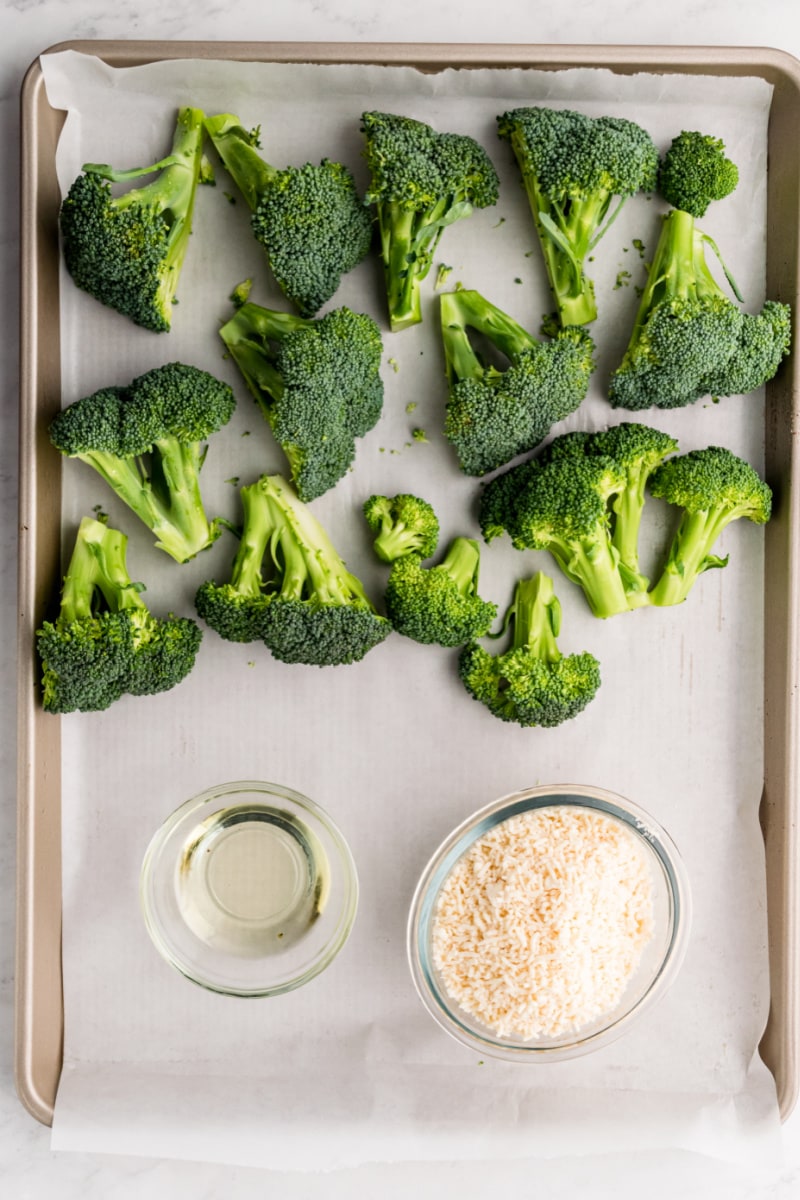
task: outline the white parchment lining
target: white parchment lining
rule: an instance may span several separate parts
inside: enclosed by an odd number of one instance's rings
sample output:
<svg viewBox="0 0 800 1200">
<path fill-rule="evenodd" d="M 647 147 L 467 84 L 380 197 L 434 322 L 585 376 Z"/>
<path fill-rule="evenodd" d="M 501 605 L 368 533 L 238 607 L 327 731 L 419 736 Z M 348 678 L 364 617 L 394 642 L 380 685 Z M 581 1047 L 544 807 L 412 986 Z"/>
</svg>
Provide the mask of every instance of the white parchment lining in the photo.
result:
<svg viewBox="0 0 800 1200">
<path fill-rule="evenodd" d="M 775 1152 L 778 1119 L 773 1082 L 756 1051 L 769 1009 L 764 858 L 757 817 L 762 781 L 762 531 L 741 521 L 723 535 L 731 565 L 703 576 L 686 606 L 597 621 L 545 554 L 518 554 L 504 539 L 483 550 L 482 593 L 504 607 L 518 575 L 551 567 L 564 610 L 562 650 L 591 649 L 604 666 L 602 692 L 580 718 L 556 730 L 522 730 L 495 721 L 461 690 L 452 653 L 393 637 L 354 667 L 326 670 L 277 664 L 260 646 L 234 646 L 207 632 L 194 674 L 172 694 L 121 701 L 106 713 L 63 719 L 63 786 L 65 1063 L 53 1130 L 53 1148 L 168 1156 L 308 1170 L 379 1161 L 552 1156 L 672 1145 L 736 1159 Z M 453 825 L 494 797 L 541 782 L 593 783 L 629 796 L 667 826 L 685 857 L 694 892 L 694 927 L 687 961 L 668 997 L 623 1039 L 590 1057 L 539 1068 L 483 1061 L 442 1034 L 414 995 L 405 960 L 404 923 L 414 883 L 431 852 Z M 178 104 L 238 113 L 246 125 L 262 124 L 263 155 L 277 165 L 341 157 L 366 184 L 358 116 L 367 108 L 387 108 L 480 138 L 502 175 L 500 204 L 445 231 L 439 258 L 455 267 L 450 281 L 478 288 L 534 330 L 550 302 L 526 204 L 508 148 L 495 137 L 495 116 L 510 106 L 545 102 L 638 119 L 663 149 L 680 129 L 698 127 L 723 137 L 742 174 L 740 189 L 702 222 L 722 248 L 752 312 L 764 298 L 766 131 L 771 89 L 760 80 L 615 75 L 607 71 L 448 70 L 432 76 L 404 68 L 287 66 L 182 60 L 117 71 L 88 56 L 67 51 L 42 58 L 50 103 L 70 113 L 57 152 L 62 188 L 88 159 L 127 167 L 165 154 Z M 352 939 L 329 971 L 302 990 L 264 1002 L 223 998 L 194 987 L 161 961 L 146 935 L 138 907 L 138 872 L 150 835 L 175 806 L 211 784 L 240 777 L 279 780 L 328 807 L 350 840 L 361 877 L 361 904 Z M 159 336 L 137 329 L 62 280 L 63 402 L 177 358 L 211 370 L 233 383 L 240 401 L 232 424 L 213 439 L 203 475 L 208 510 L 237 519 L 240 482 L 285 464 L 216 336 L 233 284 L 252 275 L 255 301 L 282 302 L 248 227 L 247 212 L 220 168 L 216 189 L 202 188 L 172 332 Z M 462 476 L 440 434 L 445 396 L 432 275 L 426 284 L 424 326 L 386 337 L 386 407 L 379 426 L 360 443 L 355 470 L 314 506 L 346 559 L 377 598 L 384 580 L 358 511 L 370 492 L 418 491 L 435 503 L 445 535 L 476 534 L 476 483 Z M 590 397 L 565 427 L 599 428 L 622 418 L 603 399 L 604 381 L 621 354 L 646 270 L 633 239 L 653 252 L 661 202 L 637 196 L 596 251 L 598 369 Z M 154 611 L 191 613 L 195 586 L 206 577 L 224 578 L 235 547 L 228 534 L 191 565 L 173 565 L 88 469 L 75 462 L 64 469 L 64 529 L 69 543 L 80 516 L 99 504 L 130 537 L 129 562 Z M 679 437 L 682 450 L 722 443 L 761 467 L 763 397 L 753 395 L 644 418 Z M 370 259 L 346 280 L 336 298 L 385 322 L 379 264 Z M 672 513 L 651 501 L 643 537 L 647 569 L 672 527 Z M 411 443 L 415 425 L 428 431 L 429 444 Z"/>
</svg>

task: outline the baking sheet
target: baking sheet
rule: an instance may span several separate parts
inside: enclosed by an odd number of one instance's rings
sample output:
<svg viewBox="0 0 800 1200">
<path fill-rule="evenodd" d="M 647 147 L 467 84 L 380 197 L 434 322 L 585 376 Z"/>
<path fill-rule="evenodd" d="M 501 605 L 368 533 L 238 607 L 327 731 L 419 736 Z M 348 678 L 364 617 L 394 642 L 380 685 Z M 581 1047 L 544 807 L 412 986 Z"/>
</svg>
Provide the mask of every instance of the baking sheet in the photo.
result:
<svg viewBox="0 0 800 1200">
<path fill-rule="evenodd" d="M 452 683 L 452 656 L 394 639 L 345 675 L 281 666 L 207 636 L 197 672 L 178 692 L 64 722 L 66 1065 L 58 1102 L 54 1144 L 296 1165 L 296 1144 L 303 1144 L 304 1167 L 379 1158 L 561 1152 L 575 1135 L 574 1118 L 595 1112 L 580 1146 L 642 1144 L 648 1136 L 709 1151 L 709 1127 L 721 1153 L 749 1153 L 775 1122 L 774 1088 L 755 1052 L 767 1012 L 763 852 L 756 823 L 763 775 L 759 734 L 762 661 L 751 623 L 761 612 L 761 541 L 756 530 L 730 530 L 731 566 L 702 580 L 703 589 L 681 613 L 646 613 L 599 625 L 557 575 L 569 646 L 591 648 L 608 664 L 602 695 L 573 726 L 546 732 L 499 728 Z M 546 780 L 603 783 L 645 804 L 677 837 L 695 881 L 696 933 L 682 979 L 646 1028 L 595 1058 L 536 1072 L 535 1081 L 502 1064 L 480 1064 L 480 1083 L 458 1089 L 462 1113 L 452 1110 L 453 1079 L 476 1071 L 417 1008 L 402 958 L 402 921 L 415 877 L 438 838 L 475 806 L 512 788 Z M 326 803 L 342 822 L 361 866 L 364 897 L 354 940 L 332 970 L 289 1003 L 229 1015 L 232 1002 L 199 994 L 155 960 L 135 912 L 137 862 L 155 824 L 186 796 L 217 779 L 256 774 L 281 779 Z M 58 158 L 68 182 L 85 158 L 113 157 L 112 112 L 122 120 L 128 101 L 151 118 L 138 124 L 130 162 L 169 136 L 169 101 L 238 109 L 247 123 L 262 123 L 271 160 L 292 159 L 296 119 L 305 130 L 305 158 L 328 153 L 345 127 L 342 155 L 358 168 L 358 141 L 334 100 L 351 114 L 395 96 L 403 111 L 482 136 L 504 178 L 502 205 L 449 230 L 441 250 L 463 283 L 478 286 L 529 324 L 547 307 L 534 247 L 523 199 L 506 154 L 491 139 L 495 112 L 528 100 L 573 99 L 578 77 L 564 74 L 514 79 L 506 72 L 434 75 L 358 68 L 358 102 L 349 70 L 294 67 L 324 90 L 324 108 L 292 105 L 291 121 L 276 119 L 288 86 L 281 70 L 213 63 L 180 63 L 120 73 L 81 59 L 96 77 L 93 101 L 67 120 L 73 159 Z M 203 199 L 169 347 L 136 329 L 64 286 L 64 399 L 176 356 L 224 373 L 213 338 L 229 287 L 245 274 L 256 274 L 255 300 L 277 299 L 248 239 L 242 212 L 220 214 L 221 195 Z M 387 410 L 381 425 L 360 447 L 356 470 L 317 509 L 373 592 L 383 578 L 351 516 L 369 490 L 400 490 L 414 477 L 445 516 L 445 533 L 464 532 L 464 514 L 474 515 L 475 484 L 459 476 L 441 439 L 408 447 L 407 399 L 420 401 L 414 422 L 435 430 L 443 400 L 434 322 L 386 341 L 400 369 L 386 372 Z M 764 105 L 757 136 L 745 134 L 749 81 L 725 81 L 732 98 L 718 79 L 692 81 L 713 121 L 750 177 L 709 231 L 736 251 L 735 274 L 754 308 L 763 296 Z M 611 331 L 617 312 L 635 308 L 632 288 L 613 290 L 616 273 L 630 265 L 634 235 L 652 245 L 656 211 L 641 198 L 626 208 L 594 273 L 609 306 L 596 328 L 604 371 L 620 348 Z M 679 434 L 683 450 L 717 439 L 759 463 L 764 409 L 751 397 L 651 420 Z M 642 81 L 590 73 L 601 109 L 635 86 L 639 117 L 662 142 L 680 127 L 671 86 L 688 100 L 687 81 L 656 79 L 642 109 Z M 210 509 L 231 508 L 236 494 L 220 480 L 242 474 L 241 438 L 213 442 L 206 479 Z M 131 555 L 152 596 L 177 607 L 175 567 L 158 562 L 145 534 L 131 528 Z M 202 220 L 240 222 L 214 302 L 192 307 L 216 269 Z M 495 543 L 484 555 L 483 591 L 504 605 L 523 559 Z M 241 388 L 237 432 L 248 430 L 248 467 L 276 470 L 282 464 Z M 379 281 L 373 262 L 358 270 L 335 299 L 380 313 Z M 115 520 L 113 504 L 92 482 L 65 471 L 65 517 L 72 521 L 99 498 Z M 624 1136 L 596 1117 L 612 1086 L 638 1089 Z M 200 562 L 178 570 L 186 608 L 198 579 L 223 570 L 232 548 L 218 545 Z M 320 715 L 313 759 L 297 732 L 294 705 Z M 612 416 L 597 390 L 573 423 L 594 427 Z M 757 242 L 746 247 L 737 235 L 734 202 L 745 205 Z M 76 60 L 46 59 L 51 103 L 70 108 L 49 74 L 61 60 L 74 81 Z M 233 1088 L 218 1066 L 247 1044 Z M 219 711 L 220 670 L 236 689 L 236 703 Z M 398 732 L 412 725 L 420 749 L 413 764 Z M 383 719 L 363 733 L 364 696 Z M 165 1150 L 157 1131 L 163 1112 L 174 1114 Z M 630 713 L 637 731 L 614 740 L 623 713 Z M 501 1096 L 493 1121 L 485 1121 L 486 1093 Z M 125 737 L 133 719 L 148 760 Z M 248 728 L 243 717 L 268 712 L 267 727 Z M 526 556 L 525 570 L 547 564 L 546 556 Z M 92 112 L 103 112 L 102 129 L 86 123 Z M 132 770 L 113 748 L 127 744 Z M 281 728 L 272 699 L 285 703 Z M 631 743 L 648 751 L 629 761 Z M 201 1102 L 192 1076 L 204 1077 Z M 626 1097 L 613 1096 L 617 1118 Z M 289 1038 L 303 1028 L 303 1048 Z M 347 1112 L 332 1097 L 347 1094 Z"/>
</svg>

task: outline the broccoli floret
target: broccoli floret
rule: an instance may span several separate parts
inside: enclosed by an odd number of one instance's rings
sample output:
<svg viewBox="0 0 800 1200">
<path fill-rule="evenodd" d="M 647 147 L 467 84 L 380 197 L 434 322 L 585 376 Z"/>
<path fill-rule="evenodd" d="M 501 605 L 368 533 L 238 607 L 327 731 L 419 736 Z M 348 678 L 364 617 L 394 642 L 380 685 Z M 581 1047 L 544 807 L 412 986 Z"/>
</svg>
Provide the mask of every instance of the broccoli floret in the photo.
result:
<svg viewBox="0 0 800 1200">
<path fill-rule="evenodd" d="M 696 132 L 683 131 L 673 140 L 660 165 L 658 179 L 658 188 L 663 198 L 673 207 L 687 212 L 696 217 L 703 217 L 710 203 L 725 197 L 734 191 L 739 181 L 738 167 L 726 156 L 724 143 L 719 139 Z"/>
<path fill-rule="evenodd" d="M 538 455 L 495 478 L 485 487 L 480 501 L 479 522 L 487 542 L 507 531 L 516 549 L 544 549 L 551 553 L 566 576 L 582 588 L 593 614 L 603 618 L 647 604 L 648 580 L 639 571 L 638 536 L 647 479 L 666 455 L 678 448 L 672 437 L 650 427 L 631 423 L 592 433 L 577 431 L 558 436 Z"/>
<path fill-rule="evenodd" d="M 343 164 L 325 159 L 319 164 L 277 169 L 265 162 L 257 150 L 258 135 L 244 129 L 237 115 L 223 114 L 206 119 L 205 127 L 223 163 L 251 209 L 252 233 L 267 253 L 271 270 L 280 288 L 302 316 L 312 317 L 339 288 L 341 278 L 366 257 L 372 240 L 372 218 L 358 194 L 352 174 Z"/>
<path fill-rule="evenodd" d="M 123 695 L 155 694 L 176 687 L 192 669 L 203 636 L 199 627 L 191 618 L 154 618 L 141 596 L 141 585 L 131 582 L 126 563 L 127 539 L 124 534 L 91 517 L 82 519 L 62 587 L 59 613 L 55 622 L 45 621 L 35 634 L 41 669 L 43 708 L 52 713 L 105 710 Z"/>
<path fill-rule="evenodd" d="M 606 117 L 592 118 L 577 112 L 530 106 L 509 111 L 498 118 L 499 135 L 509 141 L 519 166 L 540 243 L 551 288 L 562 326 L 585 325 L 597 317 L 593 284 L 585 274 L 584 263 L 608 229 L 627 198 L 640 191 L 653 191 L 658 173 L 658 150 L 647 132 L 638 125 L 622 118 Z"/>
<path fill-rule="evenodd" d="M 707 244 L 718 254 L 714 241 L 697 228 L 693 215 L 682 209 L 671 209 L 664 218 L 659 240 L 623 359 L 610 380 L 609 396 L 612 406 L 633 410 L 685 407 L 708 395 L 717 396 L 745 394 L 772 379 L 790 346 L 790 306 L 767 300 L 759 314 L 745 314 L 726 296 L 709 269 L 704 252 Z M 728 275 L 738 301 L 742 298 Z"/>
<path fill-rule="evenodd" d="M 497 202 L 499 184 L 496 171 L 484 149 L 470 136 L 437 132 L 426 124 L 407 117 L 373 111 L 364 113 L 362 119 L 371 184 L 365 200 L 376 205 L 391 330 L 398 331 L 422 321 L 420 285 L 429 272 L 444 228 L 471 213 L 473 209 L 491 206 Z"/>
<path fill-rule="evenodd" d="M 247 301 L 221 329 L 220 334 L 288 460 L 291 479 L 302 501 L 311 501 L 335 485 L 351 467 L 356 453 L 355 441 L 375 427 L 383 407 L 383 385 L 380 374 L 382 344 L 379 328 L 369 316 L 341 307 L 315 320 L 267 309 Z"/>
<path fill-rule="evenodd" d="M 89 464 L 156 536 L 156 545 L 180 563 L 190 559 L 215 541 L 221 531 L 219 519 L 209 522 L 204 509 L 198 476 L 206 454 L 205 440 L 229 421 L 236 405 L 231 387 L 199 368 L 175 362 L 154 369 L 133 380 L 129 387 L 108 387 L 72 403 L 53 418 L 50 428 L 51 441 L 61 453 Z"/>
<path fill-rule="evenodd" d="M 229 581 L 221 585 L 207 580 L 197 591 L 195 602 L 198 614 L 226 640 L 245 642 L 262 640 L 275 658 L 284 662 L 323 666 L 356 662 L 387 637 L 392 628 L 370 602 L 359 579 L 349 572 L 321 524 L 280 475 L 266 475 L 241 489 L 244 519 L 241 540 Z"/>
<path fill-rule="evenodd" d="M 574 327 L 557 331 L 552 341 L 540 343 L 505 313 L 474 291 L 464 289 L 441 295 L 441 320 L 449 389 L 444 428 L 445 437 L 453 445 L 462 470 L 469 475 L 482 475 L 503 465 L 519 454 L 532 449 L 544 439 L 552 426 L 574 412 L 585 397 L 593 367 L 594 342 L 584 330 Z M 503 368 L 484 362 L 470 339 L 469 329 L 482 336 L 509 361 Z"/>
<path fill-rule="evenodd" d="M 369 528 L 375 536 L 373 547 L 377 555 L 382 561 L 390 564 L 400 557 L 414 553 L 421 559 L 427 559 L 435 553 L 439 537 L 439 523 L 433 508 L 428 502 L 411 494 L 403 493 L 390 497 L 372 494 L 365 503 L 363 511 Z"/>
<path fill-rule="evenodd" d="M 542 572 L 517 583 L 512 603 L 506 615 L 505 624 L 513 623 L 512 645 L 502 654 L 493 655 L 474 641 L 463 647 L 459 657 L 459 675 L 467 691 L 499 719 L 526 727 L 554 727 L 577 716 L 595 696 L 601 683 L 599 662 L 588 652 L 562 655 L 557 644 L 561 620 L 561 606 L 554 592 L 552 580 Z"/>
<path fill-rule="evenodd" d="M 66 268 L 77 286 L 139 325 L 158 333 L 171 328 L 172 309 L 190 236 L 195 198 L 201 168 L 204 114 L 197 108 L 184 107 L 179 110 L 171 155 L 148 167 L 119 171 L 108 165 L 87 163 L 69 189 L 61 207 L 60 224 Z M 111 183 L 125 182 L 158 172 L 154 181 L 112 197 Z"/>
<path fill-rule="evenodd" d="M 497 613 L 495 604 L 482 600 L 478 593 L 478 578 L 480 562 L 480 548 L 475 540 L 464 537 L 457 537 L 452 540 L 442 561 L 434 567 L 424 567 L 420 555 L 410 554 L 399 558 L 394 562 L 389 576 L 385 597 L 386 610 L 393 627 L 400 633 L 420 643 L 455 647 L 486 634 Z"/>
<path fill-rule="evenodd" d="M 656 606 L 675 605 L 685 600 L 700 574 L 709 569 L 727 566 L 728 559 L 711 554 L 716 540 L 729 523 L 742 517 L 758 524 L 765 524 L 771 516 L 772 492 L 748 463 L 725 448 L 713 446 L 669 459 L 654 472 L 648 484 L 652 495 L 682 508 L 683 514 L 671 544 L 663 572 L 650 594 L 650 603 Z"/>
</svg>

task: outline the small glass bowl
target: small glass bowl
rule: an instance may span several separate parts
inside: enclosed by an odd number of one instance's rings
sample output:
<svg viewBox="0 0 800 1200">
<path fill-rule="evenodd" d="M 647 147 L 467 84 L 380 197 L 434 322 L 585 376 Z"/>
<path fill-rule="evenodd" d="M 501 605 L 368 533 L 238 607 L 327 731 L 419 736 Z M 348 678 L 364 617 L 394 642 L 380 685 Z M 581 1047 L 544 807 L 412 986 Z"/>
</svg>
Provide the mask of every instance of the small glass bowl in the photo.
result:
<svg viewBox="0 0 800 1200">
<path fill-rule="evenodd" d="M 324 970 L 344 946 L 355 919 L 358 897 L 357 873 L 349 847 L 329 815 L 310 799 L 280 784 L 241 780 L 212 787 L 178 807 L 155 833 L 144 857 L 140 880 L 140 899 L 146 927 L 161 956 L 187 978 L 208 990 L 234 996 L 263 997 L 281 994 L 302 986 Z"/>
<path fill-rule="evenodd" d="M 677 975 L 686 951 L 691 921 L 691 899 L 687 873 L 674 842 L 655 820 L 632 802 L 605 790 L 577 785 L 538 786 L 501 798 L 478 811 L 456 828 L 435 852 L 419 880 L 411 905 L 407 931 L 407 949 L 412 978 L 424 1006 L 443 1029 L 459 1042 L 487 1056 L 518 1062 L 560 1061 L 582 1055 L 614 1041 L 664 994 Z M 576 805 L 620 822 L 644 849 L 652 884 L 653 935 L 645 946 L 638 965 L 617 1006 L 582 1027 L 556 1036 L 525 1040 L 520 1036 L 501 1036 L 450 998 L 434 961 L 432 937 L 439 894 L 454 867 L 475 842 L 504 821 L 535 810 Z"/>
</svg>

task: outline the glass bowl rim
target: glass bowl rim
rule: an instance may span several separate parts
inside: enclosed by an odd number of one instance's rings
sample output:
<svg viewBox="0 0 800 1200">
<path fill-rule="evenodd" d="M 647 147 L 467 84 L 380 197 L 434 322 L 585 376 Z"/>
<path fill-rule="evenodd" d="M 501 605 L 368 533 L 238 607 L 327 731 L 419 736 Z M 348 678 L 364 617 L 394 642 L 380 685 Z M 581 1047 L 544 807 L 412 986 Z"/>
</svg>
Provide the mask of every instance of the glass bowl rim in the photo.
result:
<svg viewBox="0 0 800 1200">
<path fill-rule="evenodd" d="M 354 925 L 359 899 L 359 881 L 357 869 L 349 843 L 333 818 L 318 802 L 286 785 L 263 780 L 241 779 L 222 783 L 205 789 L 184 801 L 169 813 L 153 833 L 145 851 L 139 875 L 139 902 L 147 932 L 161 957 L 184 977 L 206 990 L 219 994 L 245 998 L 264 998 L 283 994 L 301 987 L 326 969 L 346 944 Z M 162 931 L 163 926 L 151 895 L 154 872 L 159 860 L 158 856 L 181 823 L 199 815 L 201 809 L 209 802 L 219 800 L 224 804 L 225 798 L 250 792 L 291 802 L 323 827 L 337 853 L 344 889 L 342 912 L 330 939 L 306 969 L 277 983 L 254 986 L 225 985 L 205 978 L 175 953 Z"/>
<path fill-rule="evenodd" d="M 407 959 L 414 987 L 426 1010 L 443 1030 L 461 1044 L 495 1058 L 516 1062 L 552 1062 L 577 1057 L 606 1045 L 625 1033 L 629 1024 L 659 1000 L 678 974 L 687 950 L 692 918 L 692 899 L 688 873 L 674 840 L 655 818 L 638 805 L 619 794 L 600 787 L 575 784 L 551 784 L 522 789 L 499 798 L 472 812 L 443 839 L 423 868 L 410 903 L 406 932 Z M 588 808 L 621 820 L 644 843 L 662 868 L 669 898 L 671 923 L 669 941 L 658 967 L 643 994 L 613 1022 L 582 1038 L 577 1030 L 572 1042 L 556 1045 L 505 1041 L 487 1029 L 484 1035 L 463 1024 L 457 1016 L 457 1003 L 447 999 L 436 985 L 421 948 L 438 893 L 456 863 L 476 840 L 493 828 L 512 817 L 540 809 L 564 806 Z"/>
</svg>

